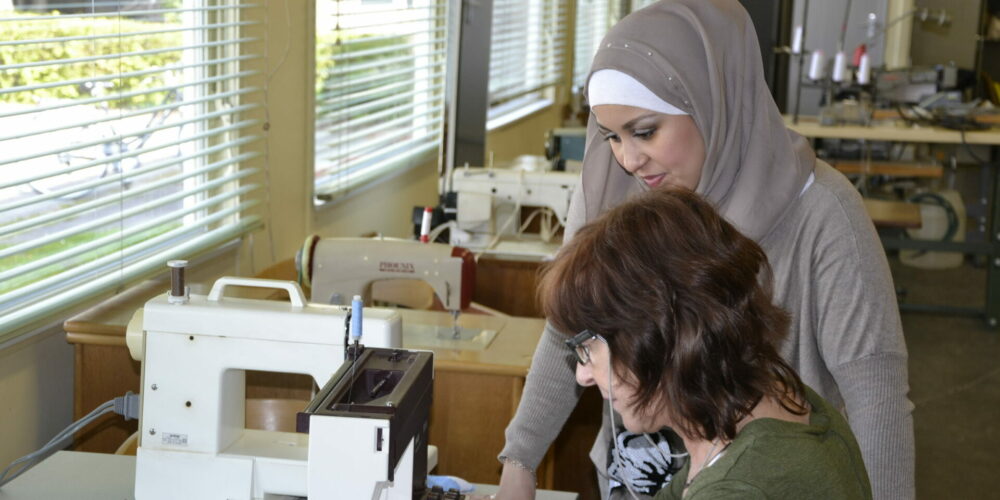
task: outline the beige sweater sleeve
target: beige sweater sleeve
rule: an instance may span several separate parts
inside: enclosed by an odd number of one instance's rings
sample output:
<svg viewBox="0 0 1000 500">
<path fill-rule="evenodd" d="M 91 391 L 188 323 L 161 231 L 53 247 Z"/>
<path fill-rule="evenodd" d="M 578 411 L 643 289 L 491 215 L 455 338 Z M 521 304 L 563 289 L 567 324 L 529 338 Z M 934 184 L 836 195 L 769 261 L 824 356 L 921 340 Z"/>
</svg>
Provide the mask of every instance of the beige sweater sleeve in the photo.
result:
<svg viewBox="0 0 1000 500">
<path fill-rule="evenodd" d="M 505 431 L 506 443 L 499 457 L 500 461 L 510 461 L 530 470 L 534 471 L 557 436 L 579 400 L 581 389 L 576 383 L 574 358 L 563 342 L 566 337 L 547 324 L 534 354 L 520 402 L 514 417 Z M 569 209 L 564 239 L 569 240 L 584 223 L 585 215 L 583 199 L 583 189 L 575 190 Z"/>
</svg>

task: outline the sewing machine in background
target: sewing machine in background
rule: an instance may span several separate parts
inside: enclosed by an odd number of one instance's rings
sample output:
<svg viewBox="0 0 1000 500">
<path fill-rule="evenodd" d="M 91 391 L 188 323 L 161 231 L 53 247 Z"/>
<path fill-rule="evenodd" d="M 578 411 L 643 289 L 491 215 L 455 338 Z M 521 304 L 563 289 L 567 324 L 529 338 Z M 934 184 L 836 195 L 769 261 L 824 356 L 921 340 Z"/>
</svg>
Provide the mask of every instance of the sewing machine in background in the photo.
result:
<svg viewBox="0 0 1000 500">
<path fill-rule="evenodd" d="M 446 174 L 441 190 L 441 205 L 434 210 L 434 225 L 437 231 L 447 230 L 450 244 L 463 246 L 481 254 L 496 254 L 510 256 L 551 257 L 562 242 L 558 231 L 565 224 L 572 195 L 579 181 L 579 173 L 548 170 L 548 162 L 536 162 L 531 165 L 516 165 L 511 168 L 458 168 Z M 537 224 L 537 232 L 529 231 L 533 224 Z"/>
<path fill-rule="evenodd" d="M 427 422 L 432 390 L 431 354 L 401 350 L 401 321 L 398 311 L 356 307 L 354 312 L 345 307 L 308 303 L 296 282 L 222 277 L 207 296 L 190 295 L 183 283 L 183 272 L 175 269 L 171 292 L 152 299 L 131 319 L 126 340 L 133 358 L 142 361 L 140 435 L 136 466 L 135 494 L 137 499 L 261 499 L 279 495 L 307 496 L 314 500 L 341 498 L 419 499 L 427 469 Z M 298 420 L 299 428 L 309 434 L 246 429 L 245 422 L 245 370 L 308 374 L 323 389 Z M 288 292 L 290 302 L 223 297 L 227 286 L 279 288 Z M 349 312 L 365 343 L 349 345 L 346 328 Z"/>
<path fill-rule="evenodd" d="M 354 295 L 361 295 L 366 304 L 371 304 L 373 283 L 380 280 L 395 279 L 418 279 L 430 285 L 444 308 L 456 314 L 470 306 L 475 285 L 475 259 L 467 249 L 456 246 L 390 238 L 321 238 L 317 234 L 308 237 L 296 255 L 296 268 L 300 283 L 311 288 L 311 301 L 324 304 L 347 304 Z"/>
<path fill-rule="evenodd" d="M 472 297 L 476 284 L 476 264 L 472 253 L 465 248 L 439 243 L 422 243 L 418 241 L 389 238 L 321 238 L 314 235 L 308 237 L 296 256 L 296 270 L 299 282 L 311 288 L 311 298 L 316 303 L 341 304 L 354 295 L 360 295 L 366 305 L 373 304 L 374 297 L 373 290 L 378 282 L 389 280 L 415 280 L 428 284 L 445 310 L 452 315 L 451 328 L 410 322 L 404 326 L 404 344 L 411 346 L 481 350 L 487 347 L 498 331 L 459 327 L 459 314 L 472 306 Z M 419 293 L 420 287 L 411 287 L 414 293 Z"/>
</svg>

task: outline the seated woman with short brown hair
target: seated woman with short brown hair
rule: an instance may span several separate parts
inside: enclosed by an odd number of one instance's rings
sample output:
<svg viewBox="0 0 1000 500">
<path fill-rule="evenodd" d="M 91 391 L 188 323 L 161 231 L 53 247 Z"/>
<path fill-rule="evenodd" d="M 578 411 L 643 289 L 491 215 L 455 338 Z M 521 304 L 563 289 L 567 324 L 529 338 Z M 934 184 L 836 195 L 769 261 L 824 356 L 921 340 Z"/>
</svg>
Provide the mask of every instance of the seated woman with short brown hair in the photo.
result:
<svg viewBox="0 0 1000 500">
<path fill-rule="evenodd" d="M 774 348 L 788 330 L 788 315 L 773 303 L 770 287 L 770 270 L 763 250 L 727 223 L 699 196 L 682 188 L 655 189 L 615 208 L 581 229 L 545 270 L 538 293 L 547 319 L 561 331 L 579 333 L 566 341 L 575 350 L 577 381 L 584 386 L 596 385 L 628 431 L 648 433 L 668 426 L 681 437 L 690 458 L 656 498 L 799 498 L 858 499 L 871 498 L 870 486 L 857 442 L 841 414 L 804 384 Z"/>
</svg>

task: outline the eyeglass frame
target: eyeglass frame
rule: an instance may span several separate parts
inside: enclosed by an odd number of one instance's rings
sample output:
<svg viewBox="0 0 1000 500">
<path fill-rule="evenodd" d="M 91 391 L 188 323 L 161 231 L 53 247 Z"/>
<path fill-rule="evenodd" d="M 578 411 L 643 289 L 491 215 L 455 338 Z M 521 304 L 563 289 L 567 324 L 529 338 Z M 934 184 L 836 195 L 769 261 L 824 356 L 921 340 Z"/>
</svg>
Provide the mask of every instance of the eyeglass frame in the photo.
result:
<svg viewBox="0 0 1000 500">
<path fill-rule="evenodd" d="M 582 331 L 563 342 L 575 353 L 578 364 L 585 365 L 591 362 L 590 348 L 585 343 L 595 339 L 602 341 L 607 345 L 607 340 L 599 334 L 591 332 L 588 328 Z"/>
</svg>

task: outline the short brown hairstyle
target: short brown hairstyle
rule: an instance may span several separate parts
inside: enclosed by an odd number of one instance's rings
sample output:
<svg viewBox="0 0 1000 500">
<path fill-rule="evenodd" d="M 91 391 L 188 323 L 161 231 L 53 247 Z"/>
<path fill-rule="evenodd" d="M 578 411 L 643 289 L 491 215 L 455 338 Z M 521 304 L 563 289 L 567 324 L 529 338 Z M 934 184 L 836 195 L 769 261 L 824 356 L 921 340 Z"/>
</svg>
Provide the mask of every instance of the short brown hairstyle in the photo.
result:
<svg viewBox="0 0 1000 500">
<path fill-rule="evenodd" d="M 805 409 L 785 401 L 804 402 L 804 389 L 797 373 L 778 356 L 775 345 L 788 333 L 789 316 L 773 303 L 770 287 L 771 271 L 763 250 L 720 217 L 713 207 L 693 192 L 675 187 L 649 191 L 613 209 L 581 229 L 544 270 L 537 294 L 546 317 L 558 329 L 570 336 L 586 329 L 605 337 L 612 354 L 613 370 L 638 388 L 634 404 L 638 411 L 660 410 L 650 406 L 662 401 L 676 427 L 689 435 L 711 440 L 735 438 L 737 425 L 765 395 L 775 395 L 789 411 L 803 415 Z"/>
</svg>

